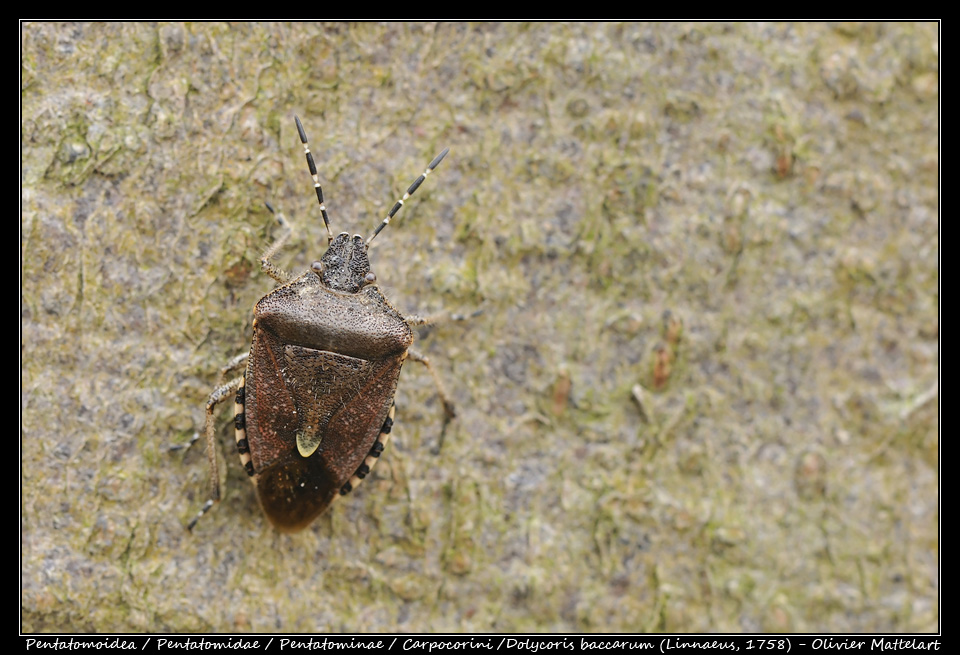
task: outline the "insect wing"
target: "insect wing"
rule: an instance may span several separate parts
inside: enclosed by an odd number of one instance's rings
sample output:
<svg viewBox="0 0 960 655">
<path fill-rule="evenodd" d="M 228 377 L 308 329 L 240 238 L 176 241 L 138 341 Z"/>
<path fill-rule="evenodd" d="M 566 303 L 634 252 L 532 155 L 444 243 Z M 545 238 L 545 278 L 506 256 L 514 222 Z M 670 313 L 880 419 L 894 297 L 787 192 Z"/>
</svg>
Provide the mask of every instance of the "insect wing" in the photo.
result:
<svg viewBox="0 0 960 655">
<path fill-rule="evenodd" d="M 254 394 L 247 393 L 246 420 L 248 438 L 255 436 L 261 445 L 252 455 L 259 495 L 265 513 L 280 530 L 296 530 L 308 524 L 329 505 L 358 469 L 374 445 L 390 409 L 402 362 L 400 358 L 372 361 L 285 343 L 266 329 L 257 329 L 255 335 L 248 375 L 252 377 Z"/>
</svg>

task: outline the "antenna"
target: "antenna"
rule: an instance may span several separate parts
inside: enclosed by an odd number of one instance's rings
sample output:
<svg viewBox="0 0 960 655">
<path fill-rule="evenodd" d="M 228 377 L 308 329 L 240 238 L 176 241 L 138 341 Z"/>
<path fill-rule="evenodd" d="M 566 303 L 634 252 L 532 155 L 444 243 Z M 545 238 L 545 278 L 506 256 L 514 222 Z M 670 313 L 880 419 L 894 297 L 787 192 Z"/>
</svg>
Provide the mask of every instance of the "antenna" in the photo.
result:
<svg viewBox="0 0 960 655">
<path fill-rule="evenodd" d="M 299 117 L 295 116 L 296 124 L 299 136 L 305 151 L 306 160 L 313 180 L 322 216 L 328 236 L 328 244 L 334 239 L 330 228 L 329 221 L 325 206 L 321 187 L 318 176 L 318 171 L 313 157 L 309 147 L 307 138 Z"/>
<path fill-rule="evenodd" d="M 391 220 L 403 205 L 406 200 L 416 191 L 426 178 L 439 164 L 448 153 L 450 148 L 446 148 L 438 155 L 433 160 L 424 171 L 410 186 L 404 195 L 397 201 L 384 220 L 380 223 L 371 236 L 367 239 L 365 243 L 367 247 L 378 234 L 389 224 Z M 308 153 L 308 161 L 312 161 Z M 315 167 L 312 167 L 311 171 L 315 171 Z M 319 195 L 319 183 L 317 186 Z"/>
</svg>

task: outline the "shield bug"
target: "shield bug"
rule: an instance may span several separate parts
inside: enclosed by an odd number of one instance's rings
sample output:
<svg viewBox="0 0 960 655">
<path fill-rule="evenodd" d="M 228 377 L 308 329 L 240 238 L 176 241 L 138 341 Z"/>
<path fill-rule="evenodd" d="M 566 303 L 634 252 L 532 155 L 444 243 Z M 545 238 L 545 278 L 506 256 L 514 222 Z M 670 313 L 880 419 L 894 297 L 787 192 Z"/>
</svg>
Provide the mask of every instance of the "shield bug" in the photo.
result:
<svg viewBox="0 0 960 655">
<path fill-rule="evenodd" d="M 433 377 L 445 410 L 444 427 L 454 415 L 454 409 L 429 359 L 412 349 L 413 327 L 435 322 L 444 316 L 402 316 L 381 293 L 368 258 L 369 245 L 447 154 L 446 148 L 430 163 L 367 239 L 344 232 L 334 237 L 330 229 L 317 169 L 302 123 L 296 117 L 296 125 L 313 181 L 327 234 L 328 250 L 301 275 L 294 278 L 270 261 L 291 235 L 291 228 L 281 213 L 275 214 L 283 231 L 261 257 L 261 269 L 280 283 L 255 304 L 252 343 L 249 353 L 235 358 L 222 371 L 224 380 L 228 372 L 245 365 L 244 374 L 214 390 L 206 405 L 205 430 L 212 496 L 188 526 L 189 530 L 220 498 L 214 407 L 231 396 L 235 397 L 235 435 L 240 461 L 256 487 L 260 504 L 271 523 L 280 531 L 300 531 L 327 508 L 340 495 L 348 494 L 371 471 L 389 439 L 394 419 L 394 396 L 401 367 L 408 358 L 425 364 Z"/>
</svg>

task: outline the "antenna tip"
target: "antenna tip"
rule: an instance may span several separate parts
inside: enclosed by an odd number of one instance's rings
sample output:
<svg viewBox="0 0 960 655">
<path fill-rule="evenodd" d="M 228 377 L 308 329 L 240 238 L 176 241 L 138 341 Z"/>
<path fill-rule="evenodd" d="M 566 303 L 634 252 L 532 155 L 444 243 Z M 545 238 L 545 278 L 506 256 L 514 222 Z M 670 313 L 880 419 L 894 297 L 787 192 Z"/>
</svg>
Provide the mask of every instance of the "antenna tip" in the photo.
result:
<svg viewBox="0 0 960 655">
<path fill-rule="evenodd" d="M 449 152 L 449 148 L 445 148 L 439 155 L 437 155 L 428 167 L 429 170 L 433 170 L 444 158 Z"/>
<path fill-rule="evenodd" d="M 301 122 L 298 116 L 295 115 L 295 119 L 296 125 L 298 132 L 299 137 L 302 143 L 307 144 L 307 138 Z"/>
</svg>

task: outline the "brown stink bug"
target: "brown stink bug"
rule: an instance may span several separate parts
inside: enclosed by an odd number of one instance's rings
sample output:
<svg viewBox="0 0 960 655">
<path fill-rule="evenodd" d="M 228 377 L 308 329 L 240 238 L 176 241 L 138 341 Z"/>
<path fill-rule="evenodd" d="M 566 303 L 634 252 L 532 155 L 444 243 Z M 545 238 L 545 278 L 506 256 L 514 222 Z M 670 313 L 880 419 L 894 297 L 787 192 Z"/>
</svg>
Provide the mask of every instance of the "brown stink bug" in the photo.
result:
<svg viewBox="0 0 960 655">
<path fill-rule="evenodd" d="M 394 396 L 402 365 L 408 358 L 425 364 L 433 377 L 445 410 L 445 425 L 454 415 L 453 407 L 428 359 L 410 348 L 414 340 L 412 327 L 434 322 L 442 317 L 402 316 L 381 293 L 368 258 L 368 246 L 447 154 L 444 149 L 399 199 L 369 238 L 331 233 L 316 165 L 299 117 L 296 122 L 329 240 L 327 252 L 299 277 L 293 277 L 270 262 L 292 233 L 282 214 L 276 214 L 283 231 L 261 257 L 261 268 L 280 285 L 255 303 L 251 351 L 229 362 L 223 373 L 246 364 L 243 375 L 215 389 L 206 405 L 205 434 L 211 481 L 211 497 L 188 526 L 190 530 L 220 497 L 214 408 L 235 393 L 235 435 L 241 462 L 257 489 L 260 504 L 271 523 L 280 531 L 299 531 L 330 506 L 337 496 L 351 492 L 370 471 L 389 439 L 394 417 Z"/>
</svg>

